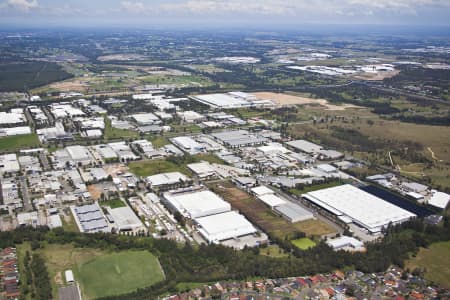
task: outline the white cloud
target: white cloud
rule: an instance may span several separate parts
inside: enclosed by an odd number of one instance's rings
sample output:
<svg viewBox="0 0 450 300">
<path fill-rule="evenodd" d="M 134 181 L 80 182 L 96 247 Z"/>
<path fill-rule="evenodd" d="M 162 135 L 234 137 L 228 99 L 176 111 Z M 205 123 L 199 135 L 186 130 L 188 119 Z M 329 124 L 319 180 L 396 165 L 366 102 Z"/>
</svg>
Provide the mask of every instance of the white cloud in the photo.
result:
<svg viewBox="0 0 450 300">
<path fill-rule="evenodd" d="M 38 7 L 38 3 L 37 0 L 8 0 L 7 3 L 8 6 L 13 8 L 16 9 L 27 12 L 28 11 L 30 10 Z"/>
<path fill-rule="evenodd" d="M 121 2 L 121 7 L 130 13 L 135 14 L 184 15 L 202 15 L 217 16 L 238 15 L 261 16 L 277 16 L 281 17 L 285 16 L 298 17 L 316 15 L 320 15 L 324 17 L 336 15 L 366 15 L 369 11 L 373 14 L 378 13 L 386 13 L 402 15 L 408 15 L 415 14 L 417 10 L 426 7 L 450 7 L 450 0 L 294 0 L 189 0 L 175 1 L 177 2 L 166 1 L 158 3 L 144 0 L 138 1 L 128 0 Z"/>
</svg>

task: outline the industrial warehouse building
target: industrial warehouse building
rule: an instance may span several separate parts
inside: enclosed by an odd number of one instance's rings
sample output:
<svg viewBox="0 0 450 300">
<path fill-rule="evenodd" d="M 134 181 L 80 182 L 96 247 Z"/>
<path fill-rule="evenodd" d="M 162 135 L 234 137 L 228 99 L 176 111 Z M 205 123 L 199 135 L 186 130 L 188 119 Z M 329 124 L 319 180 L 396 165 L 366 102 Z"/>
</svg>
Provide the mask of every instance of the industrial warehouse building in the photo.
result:
<svg viewBox="0 0 450 300">
<path fill-rule="evenodd" d="M 249 221 L 243 216 L 233 211 L 207 216 L 195 219 L 195 221 L 198 225 L 198 230 L 207 241 L 211 243 L 218 243 L 218 242 L 247 235 L 256 233 L 257 231 Z"/>
<path fill-rule="evenodd" d="M 274 211 L 279 214 L 292 223 L 300 222 L 314 218 L 314 214 L 309 211 L 294 203 L 286 201 L 285 203 L 274 207 Z"/>
<path fill-rule="evenodd" d="M 108 207 L 108 213 L 112 218 L 114 222 L 114 226 L 119 232 L 130 231 L 136 232 L 137 231 L 145 228 L 141 221 L 132 210 L 129 206 L 125 206 L 112 209 Z"/>
<path fill-rule="evenodd" d="M 179 172 L 168 172 L 146 177 L 145 180 L 148 186 L 154 190 L 165 190 L 182 186 L 191 181 L 188 177 L 183 174 Z"/>
<path fill-rule="evenodd" d="M 213 137 L 221 142 L 226 146 L 233 148 L 245 147 L 246 146 L 253 146 L 260 145 L 268 141 L 268 139 L 264 137 L 250 132 L 246 130 L 236 130 L 234 131 L 227 131 L 215 133 L 212 134 Z"/>
<path fill-rule="evenodd" d="M 276 213 L 280 215 L 287 220 L 292 223 L 294 223 L 314 218 L 314 215 L 309 211 L 296 204 L 285 199 L 275 194 L 274 191 L 263 185 L 252 188 L 251 191 L 258 199 L 268 206 Z"/>
<path fill-rule="evenodd" d="M 182 189 L 164 193 L 163 196 L 164 203 L 173 211 L 177 211 L 185 217 L 192 219 L 198 218 L 230 211 L 231 210 L 231 206 L 216 194 L 208 190 L 203 189 L 200 187 L 194 187 L 192 188 Z"/>
<path fill-rule="evenodd" d="M 109 226 L 103 213 L 97 202 L 93 204 L 85 205 L 76 207 L 75 205 L 70 207 L 80 232 L 92 233 L 97 232 L 110 232 Z"/>
<path fill-rule="evenodd" d="M 340 218 L 349 218 L 354 223 L 366 229 L 371 233 L 377 233 L 381 231 L 382 227 L 386 227 L 390 223 L 394 224 L 403 222 L 408 220 L 416 215 L 351 185 L 348 184 L 307 193 L 301 196 L 305 199 Z"/>
<path fill-rule="evenodd" d="M 185 136 L 179 136 L 181 137 L 177 137 L 170 139 L 171 142 L 178 147 L 184 151 L 192 155 L 204 152 L 206 151 L 205 146 L 202 145 L 195 140 L 191 137 Z"/>
</svg>

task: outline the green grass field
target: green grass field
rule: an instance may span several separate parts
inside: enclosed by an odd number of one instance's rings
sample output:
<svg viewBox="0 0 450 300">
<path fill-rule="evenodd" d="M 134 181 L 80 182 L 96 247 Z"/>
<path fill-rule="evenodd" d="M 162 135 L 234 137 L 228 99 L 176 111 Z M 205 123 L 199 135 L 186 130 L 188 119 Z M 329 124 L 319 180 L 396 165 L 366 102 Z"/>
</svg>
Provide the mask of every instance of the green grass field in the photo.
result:
<svg viewBox="0 0 450 300">
<path fill-rule="evenodd" d="M 64 284 L 64 271 L 70 269 L 74 271 L 75 280 L 80 283 L 83 299 L 95 299 L 103 296 L 124 294 L 139 288 L 147 287 L 164 279 L 164 275 L 161 269 L 157 258 L 149 252 L 145 251 L 132 251 L 110 252 L 103 250 L 88 248 L 76 248 L 71 245 L 64 245 L 46 244 L 45 247 L 38 250 L 45 258 L 51 281 L 54 296 L 57 295 L 58 287 Z M 25 253 L 25 250 L 29 248 L 29 243 L 19 245 L 19 251 Z"/>
<path fill-rule="evenodd" d="M 139 176 L 143 177 L 168 172 L 180 172 L 192 177 L 192 173 L 186 166 L 186 164 L 195 162 L 206 161 L 212 163 L 223 163 L 223 161 L 215 156 L 211 154 L 202 154 L 200 155 L 195 155 L 190 157 L 191 161 L 178 164 L 168 160 L 149 160 L 134 162 L 129 163 L 128 166 L 131 172 Z"/>
<path fill-rule="evenodd" d="M 147 251 L 126 251 L 101 256 L 93 259 L 83 264 L 79 265 L 74 275 L 80 280 L 84 293 L 90 299 L 102 297 L 122 294 L 134 291 L 136 289 L 149 286 L 165 279 L 157 258 Z"/>
<path fill-rule="evenodd" d="M 5 137 L 0 138 L 0 153 L 13 152 L 23 149 L 31 148 L 40 147 L 40 143 L 37 134 L 31 134 L 21 135 Z"/>
<path fill-rule="evenodd" d="M 148 176 L 168 172 L 173 172 L 178 171 L 183 172 L 182 168 L 172 162 L 164 160 L 145 160 L 147 161 L 131 162 L 128 166 L 131 172 L 139 176 Z"/>
<path fill-rule="evenodd" d="M 125 207 L 126 205 L 122 200 L 118 199 L 111 199 L 113 200 L 109 200 L 100 202 L 100 204 L 104 206 L 108 206 L 113 209 L 114 208 L 116 208 Z"/>
<path fill-rule="evenodd" d="M 315 242 L 308 238 L 302 238 L 294 240 L 293 240 L 290 242 L 298 248 L 302 250 L 306 250 L 315 246 L 316 244 Z"/>
<path fill-rule="evenodd" d="M 450 288 L 450 270 L 449 266 L 450 258 L 450 241 L 435 243 L 431 245 L 426 249 L 422 247 L 417 255 L 406 262 L 406 266 L 411 270 L 414 270 L 416 268 L 425 269 L 425 277 L 426 279 L 437 283 L 447 288 Z"/>
</svg>

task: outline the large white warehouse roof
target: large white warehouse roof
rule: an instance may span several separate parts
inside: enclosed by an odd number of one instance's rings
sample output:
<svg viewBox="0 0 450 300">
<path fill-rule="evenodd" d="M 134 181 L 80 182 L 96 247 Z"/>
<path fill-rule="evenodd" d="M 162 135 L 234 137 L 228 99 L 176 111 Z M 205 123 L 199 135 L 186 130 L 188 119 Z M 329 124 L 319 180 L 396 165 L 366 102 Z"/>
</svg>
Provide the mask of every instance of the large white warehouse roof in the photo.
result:
<svg viewBox="0 0 450 300">
<path fill-rule="evenodd" d="M 221 199 L 219 196 L 210 191 L 206 190 L 195 192 L 189 192 L 185 193 L 175 194 L 169 192 L 164 194 L 164 198 L 177 210 L 186 217 L 193 218 L 198 218 L 215 214 L 226 212 L 231 210 L 230 204 Z"/>
<path fill-rule="evenodd" d="M 344 215 L 349 217 L 357 224 L 365 228 L 371 232 L 379 232 L 383 226 L 387 226 L 391 222 L 395 224 L 405 221 L 416 215 L 351 185 L 348 184 L 320 190 L 304 194 L 303 197 L 312 202 L 331 211 L 337 215 Z"/>
<path fill-rule="evenodd" d="M 197 224 L 200 226 L 199 231 L 209 242 L 218 242 L 226 240 L 233 238 L 247 235 L 255 233 L 257 231 L 249 221 L 243 216 L 233 211 L 223 213 L 196 219 Z"/>
</svg>

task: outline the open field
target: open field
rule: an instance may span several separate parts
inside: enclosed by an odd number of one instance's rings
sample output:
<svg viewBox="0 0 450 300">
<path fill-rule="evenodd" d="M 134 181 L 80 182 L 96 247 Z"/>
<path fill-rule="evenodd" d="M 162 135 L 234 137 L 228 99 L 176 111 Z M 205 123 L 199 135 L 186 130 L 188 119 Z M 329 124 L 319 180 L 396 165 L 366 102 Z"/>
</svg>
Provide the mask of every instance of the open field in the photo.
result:
<svg viewBox="0 0 450 300">
<path fill-rule="evenodd" d="M 326 224 L 318 220 L 308 220 L 292 224 L 283 218 L 277 215 L 269 208 L 262 203 L 245 192 L 235 187 L 230 182 L 222 182 L 211 185 L 212 190 L 221 196 L 236 209 L 247 217 L 250 221 L 258 226 L 266 232 L 283 239 L 287 236 L 288 237 L 293 236 L 295 232 L 303 232 L 308 236 L 320 236 L 334 232 L 334 230 Z"/>
<path fill-rule="evenodd" d="M 109 200 L 98 202 L 103 206 L 108 206 L 113 209 L 114 208 L 116 208 L 125 207 L 126 205 L 122 200 L 118 199 L 111 199 L 113 200 Z"/>
<path fill-rule="evenodd" d="M 190 156 L 188 161 L 184 162 L 180 161 L 180 163 L 175 163 L 169 160 L 162 159 L 152 160 L 147 160 L 132 162 L 128 164 L 129 170 L 133 173 L 139 176 L 148 176 L 168 172 L 180 172 L 191 177 L 192 173 L 187 167 L 187 164 L 196 162 L 205 161 L 212 163 L 223 163 L 223 161 L 211 154 L 200 154 L 198 155 Z"/>
<path fill-rule="evenodd" d="M 301 124 L 290 125 L 289 132 L 294 138 L 305 138 L 309 140 L 347 153 L 361 159 L 374 161 L 383 166 L 391 166 L 388 155 L 391 150 L 395 166 L 399 165 L 403 175 L 419 180 L 423 179 L 422 174 L 430 178 L 435 187 L 450 188 L 450 177 L 448 176 L 450 168 L 450 127 L 408 123 L 392 120 L 386 120 L 366 110 L 352 110 L 343 111 L 341 116 L 330 111 L 328 116 L 336 118 L 332 122 Z M 348 111 L 352 111 L 352 115 L 348 115 Z M 424 161 L 419 158 L 421 157 L 429 161 Z M 315 117 L 324 117 L 320 114 Z"/>
<path fill-rule="evenodd" d="M 183 173 L 186 171 L 180 167 L 172 162 L 165 160 L 157 159 L 159 160 L 147 160 L 143 161 L 131 162 L 128 166 L 131 172 L 139 176 L 148 176 L 157 174 L 162 173 L 179 171 Z"/>
<path fill-rule="evenodd" d="M 282 249 L 277 245 L 275 243 L 274 245 L 270 245 L 264 248 L 260 248 L 260 255 L 263 255 L 277 258 L 286 257 L 289 255 Z"/>
<path fill-rule="evenodd" d="M 315 242 L 308 238 L 302 238 L 294 240 L 291 241 L 293 245 L 294 245 L 298 248 L 302 250 L 306 250 L 315 246 L 316 245 Z"/>
<path fill-rule="evenodd" d="M 344 110 L 348 108 L 356 108 L 357 106 L 346 104 L 340 105 L 336 105 L 330 104 L 327 100 L 323 99 L 317 99 L 300 96 L 279 93 L 265 92 L 254 93 L 258 98 L 265 99 L 269 99 L 273 101 L 279 105 L 295 105 L 318 104 L 325 107 L 328 110 Z"/>
<path fill-rule="evenodd" d="M 164 275 L 161 269 L 157 258 L 147 251 L 122 251 L 124 252 L 113 253 L 97 257 L 87 262 L 78 265 L 76 273 L 79 277 L 85 295 L 90 299 L 127 293 L 143 287 L 147 287 L 164 279 Z"/>
<path fill-rule="evenodd" d="M 138 132 L 130 130 L 113 128 L 111 125 L 111 121 L 107 118 L 105 116 L 105 122 L 104 139 L 107 140 L 113 139 L 128 138 L 135 138 L 139 137 L 139 136 Z"/>
<path fill-rule="evenodd" d="M 445 242 L 441 242 L 430 245 L 428 249 L 421 248 L 417 256 L 412 258 L 406 262 L 406 266 L 411 270 L 414 270 L 416 268 L 425 269 L 425 279 L 438 283 L 446 288 L 450 288 L 450 270 L 449 266 L 450 258 L 450 241 Z"/>
<path fill-rule="evenodd" d="M 48 244 L 43 248 L 37 250 L 45 258 L 52 285 L 53 295 L 57 295 L 57 289 L 64 281 L 64 271 L 69 269 L 73 270 L 75 278 L 80 284 L 83 296 L 83 299 L 93 299 L 110 295 L 116 295 L 130 292 L 136 289 L 149 286 L 164 279 L 164 275 L 161 269 L 157 258 L 147 251 L 124 251 L 111 253 L 103 250 L 87 248 L 75 248 L 70 245 L 56 245 Z M 19 253 L 25 253 L 26 249 L 30 249 L 28 243 L 18 246 Z"/>
<path fill-rule="evenodd" d="M 2 137 L 0 139 L 0 153 L 11 152 L 15 152 L 19 150 L 30 148 L 40 147 L 40 143 L 38 138 L 36 134 L 32 133 L 33 134 L 19 135 L 14 136 Z"/>
</svg>

